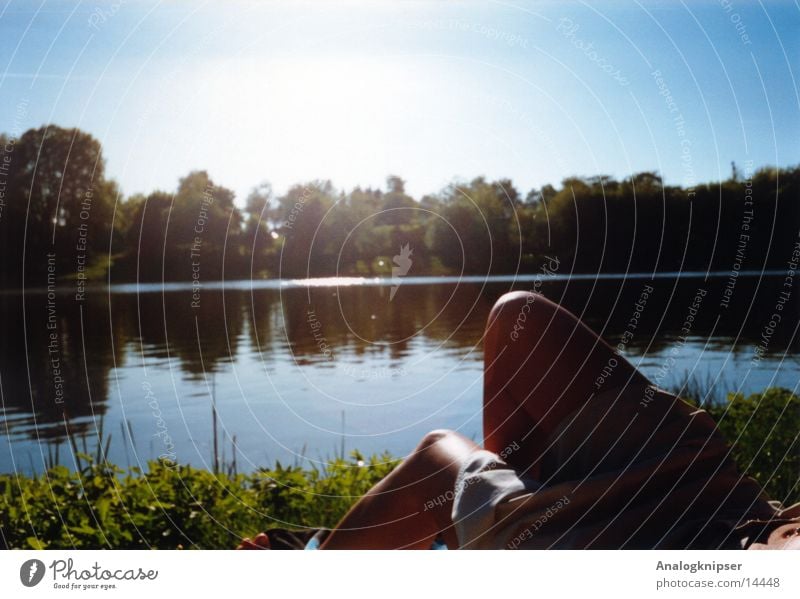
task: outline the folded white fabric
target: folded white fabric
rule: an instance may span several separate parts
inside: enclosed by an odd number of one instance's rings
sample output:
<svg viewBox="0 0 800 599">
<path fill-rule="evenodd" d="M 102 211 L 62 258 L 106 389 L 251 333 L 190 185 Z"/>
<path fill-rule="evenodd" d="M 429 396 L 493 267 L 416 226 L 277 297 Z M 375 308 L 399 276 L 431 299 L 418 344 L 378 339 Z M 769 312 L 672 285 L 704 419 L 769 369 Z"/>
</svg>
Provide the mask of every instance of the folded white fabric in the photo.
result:
<svg viewBox="0 0 800 599">
<path fill-rule="evenodd" d="M 499 504 L 511 501 L 516 497 L 532 493 L 541 487 L 540 482 L 527 478 L 520 478 L 497 454 L 482 449 L 476 451 L 462 466 L 456 479 L 452 518 L 461 549 L 503 549 L 509 543 L 519 525 L 519 521 L 497 522 L 496 508 Z"/>
</svg>

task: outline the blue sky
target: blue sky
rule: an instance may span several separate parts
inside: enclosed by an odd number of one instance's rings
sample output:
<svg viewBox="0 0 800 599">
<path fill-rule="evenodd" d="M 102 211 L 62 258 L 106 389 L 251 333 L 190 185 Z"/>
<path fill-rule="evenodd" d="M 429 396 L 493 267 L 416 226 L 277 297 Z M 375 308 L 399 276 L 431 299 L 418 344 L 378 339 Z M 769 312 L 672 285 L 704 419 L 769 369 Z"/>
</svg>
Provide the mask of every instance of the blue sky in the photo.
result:
<svg viewBox="0 0 800 599">
<path fill-rule="evenodd" d="M 669 183 L 688 185 L 728 177 L 731 163 L 786 166 L 800 163 L 800 72 L 800 10 L 795 2 L 765 3 L 721 0 L 689 2 L 416 2 L 386 0 L 338 2 L 89 2 L 0 0 L 0 131 L 12 133 L 46 123 L 84 128 L 103 142 L 108 174 L 120 182 L 125 194 L 175 188 L 178 178 L 195 169 L 207 169 L 217 183 L 233 188 L 240 200 L 258 183 L 269 180 L 279 193 L 293 182 L 329 177 L 337 187 L 382 186 L 387 173 L 403 175 L 413 195 L 435 192 L 455 179 L 510 177 L 522 191 L 574 175 L 608 174 L 620 178 L 641 170 L 658 170 Z"/>
</svg>

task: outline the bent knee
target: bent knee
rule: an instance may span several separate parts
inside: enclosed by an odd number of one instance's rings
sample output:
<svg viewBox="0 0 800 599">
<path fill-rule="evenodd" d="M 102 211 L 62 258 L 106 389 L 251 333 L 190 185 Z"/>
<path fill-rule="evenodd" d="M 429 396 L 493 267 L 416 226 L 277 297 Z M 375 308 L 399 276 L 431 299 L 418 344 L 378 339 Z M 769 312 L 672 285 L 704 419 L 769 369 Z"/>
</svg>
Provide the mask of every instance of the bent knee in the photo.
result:
<svg viewBox="0 0 800 599">
<path fill-rule="evenodd" d="M 536 322 L 549 322 L 560 310 L 559 306 L 539 293 L 524 291 L 517 291 L 507 293 L 500 297 L 494 305 L 490 313 L 487 325 L 487 332 L 511 335 L 525 328 L 526 324 L 530 325 Z"/>
<path fill-rule="evenodd" d="M 430 447 L 447 438 L 459 434 L 454 431 L 446 429 L 435 429 L 425 434 L 418 446 L 422 449 Z"/>
<path fill-rule="evenodd" d="M 446 429 L 438 429 L 428 432 L 422 439 L 417 448 L 417 452 L 431 450 L 436 454 L 464 454 L 470 452 L 479 447 L 474 442 L 458 432 Z"/>
</svg>

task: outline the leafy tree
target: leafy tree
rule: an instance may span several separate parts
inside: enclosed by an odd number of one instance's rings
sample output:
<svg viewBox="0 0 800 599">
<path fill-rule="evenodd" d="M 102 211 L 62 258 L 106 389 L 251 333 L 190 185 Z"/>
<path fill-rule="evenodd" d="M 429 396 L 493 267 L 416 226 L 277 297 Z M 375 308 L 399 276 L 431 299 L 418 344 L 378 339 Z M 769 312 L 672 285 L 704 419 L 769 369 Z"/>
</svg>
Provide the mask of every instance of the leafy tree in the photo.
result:
<svg viewBox="0 0 800 599">
<path fill-rule="evenodd" d="M 458 271 L 462 269 L 468 274 L 488 274 L 513 271 L 519 259 L 519 232 L 515 216 L 516 210 L 511 198 L 518 198 L 518 193 L 505 182 L 488 183 L 484 178 L 476 178 L 468 185 L 452 185 L 443 193 L 440 219 L 433 220 L 432 252 L 440 257 L 445 266 Z"/>
<path fill-rule="evenodd" d="M 275 245 L 268 219 L 268 212 L 270 204 L 273 200 L 273 192 L 270 183 L 263 183 L 252 190 L 246 201 L 245 210 L 247 215 L 242 236 L 242 240 L 245 257 L 249 255 L 250 259 L 241 275 L 246 277 L 255 276 L 266 276 L 278 274 L 274 260 L 275 256 Z"/>
<path fill-rule="evenodd" d="M 125 236 L 126 247 L 125 254 L 115 272 L 121 280 L 158 281 L 164 277 L 164 257 L 167 252 L 166 241 L 170 212 L 174 196 L 165 192 L 157 191 L 145 196 L 136 196 L 123 203 L 123 211 L 127 225 Z"/>
<path fill-rule="evenodd" d="M 284 277 L 320 276 L 334 274 L 336 266 L 336 255 L 332 254 L 327 232 L 321 228 L 323 221 L 335 202 L 333 185 L 328 181 L 314 181 L 303 185 L 295 185 L 283 196 L 278 199 L 278 204 L 271 217 L 278 223 L 277 230 L 284 239 L 280 255 L 279 273 Z"/>
<path fill-rule="evenodd" d="M 418 214 L 416 210 L 417 204 L 413 199 L 405 193 L 405 182 L 399 177 L 390 175 L 387 179 L 387 193 L 383 195 L 381 208 L 383 212 L 377 217 L 377 222 L 381 224 L 396 225 L 407 225 L 417 220 Z"/>
<path fill-rule="evenodd" d="M 4 214 L 0 226 L 3 249 L 17 256 L 25 255 L 23 273 L 23 260 L 7 262 L 2 270 L 5 284 L 19 285 L 24 279 L 33 284 L 43 285 L 50 253 L 57 277 L 71 276 L 77 270 L 79 260 L 87 266 L 99 260 L 105 261 L 108 254 L 114 204 L 119 194 L 116 184 L 105 179 L 105 166 L 99 141 L 78 129 L 64 129 L 54 125 L 26 131 L 4 157 L 9 159 L 8 179 L 6 185 Z"/>
</svg>

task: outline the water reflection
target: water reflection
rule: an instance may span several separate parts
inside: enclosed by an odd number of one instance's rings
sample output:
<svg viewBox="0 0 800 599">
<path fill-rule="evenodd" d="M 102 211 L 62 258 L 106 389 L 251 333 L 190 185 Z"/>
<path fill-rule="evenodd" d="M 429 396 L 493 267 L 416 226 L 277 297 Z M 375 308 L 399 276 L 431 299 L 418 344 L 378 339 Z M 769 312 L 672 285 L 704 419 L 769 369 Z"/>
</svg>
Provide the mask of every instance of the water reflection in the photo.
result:
<svg viewBox="0 0 800 599">
<path fill-rule="evenodd" d="M 180 414 L 175 434 L 198 451 L 209 443 L 210 377 L 231 375 L 218 389 L 221 415 L 227 409 L 226 427 L 233 433 L 264 417 L 283 432 L 296 427 L 296 441 L 313 440 L 317 430 L 333 431 L 340 411 L 352 405 L 391 405 L 396 396 L 418 398 L 387 412 L 354 413 L 351 434 L 367 436 L 375 432 L 370 423 L 388 418 L 409 419 L 408 438 L 438 413 L 436 425 L 447 425 L 454 412 L 433 410 L 437 402 L 465 394 L 470 398 L 460 409 L 472 430 L 479 430 L 481 334 L 492 303 L 506 290 L 533 288 L 534 281 L 401 286 L 390 301 L 390 286 L 332 286 L 204 289 L 195 308 L 191 289 L 146 293 L 92 292 L 80 305 L 67 293 L 48 298 L 44 293 L 0 295 L 4 334 L 0 339 L 0 370 L 5 435 L 16 445 L 31 440 L 59 442 L 69 430 L 79 435 L 91 432 L 101 415 L 150 430 L 152 417 L 135 382 L 145 379 L 157 382 L 165 416 Z M 614 345 L 625 333 L 645 285 L 652 289 L 624 351 L 646 369 L 658 367 L 665 351 L 683 337 L 688 337 L 685 360 L 695 370 L 708 363 L 736 380 L 760 343 L 764 351 L 758 366 L 762 375 L 744 382 L 743 390 L 759 390 L 765 383 L 795 387 L 798 377 L 800 303 L 796 284 L 767 343 L 763 337 L 785 282 L 783 277 L 739 277 L 730 306 L 720 306 L 728 279 L 727 278 L 542 280 L 539 290 L 580 316 Z M 689 332 L 682 331 L 698 287 L 706 292 Z M 0 454 L 0 469 L 10 470 L 10 452 Z M 472 380 L 459 380 L 458 371 L 468 371 Z"/>
</svg>

